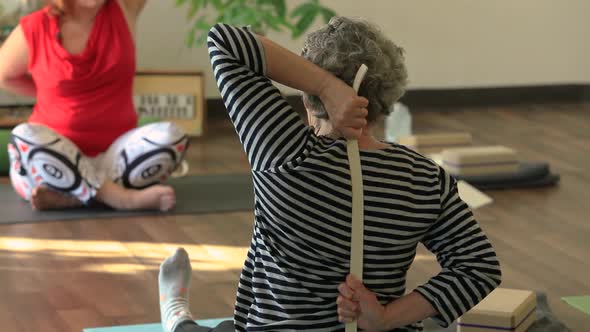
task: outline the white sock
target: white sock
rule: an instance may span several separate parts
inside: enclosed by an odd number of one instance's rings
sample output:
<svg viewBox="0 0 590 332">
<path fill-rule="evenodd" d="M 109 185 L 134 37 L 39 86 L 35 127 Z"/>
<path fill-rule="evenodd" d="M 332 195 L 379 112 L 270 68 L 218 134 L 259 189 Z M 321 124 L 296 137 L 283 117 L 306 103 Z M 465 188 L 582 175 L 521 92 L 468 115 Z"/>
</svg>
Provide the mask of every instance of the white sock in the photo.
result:
<svg viewBox="0 0 590 332">
<path fill-rule="evenodd" d="M 189 257 L 186 251 L 182 248 L 178 248 L 174 254 L 166 259 L 160 266 L 159 279 L 160 307 L 162 326 L 166 332 L 173 332 L 179 324 L 188 320 L 193 320 L 189 307 L 189 292 L 192 270 Z"/>
</svg>

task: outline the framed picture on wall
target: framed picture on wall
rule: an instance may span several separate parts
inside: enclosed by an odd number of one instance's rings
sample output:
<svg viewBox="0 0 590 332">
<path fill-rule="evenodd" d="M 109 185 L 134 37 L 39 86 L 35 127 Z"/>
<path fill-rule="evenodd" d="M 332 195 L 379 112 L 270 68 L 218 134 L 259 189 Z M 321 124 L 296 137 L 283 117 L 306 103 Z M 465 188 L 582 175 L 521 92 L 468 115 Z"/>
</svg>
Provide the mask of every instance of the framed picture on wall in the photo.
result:
<svg viewBox="0 0 590 332">
<path fill-rule="evenodd" d="M 204 92 L 204 76 L 202 72 L 186 71 L 141 70 L 136 73 L 134 85 L 134 104 L 140 118 L 145 117 L 157 118 L 163 121 L 169 121 L 178 125 L 190 136 L 202 136 L 205 131 L 206 114 Z"/>
</svg>

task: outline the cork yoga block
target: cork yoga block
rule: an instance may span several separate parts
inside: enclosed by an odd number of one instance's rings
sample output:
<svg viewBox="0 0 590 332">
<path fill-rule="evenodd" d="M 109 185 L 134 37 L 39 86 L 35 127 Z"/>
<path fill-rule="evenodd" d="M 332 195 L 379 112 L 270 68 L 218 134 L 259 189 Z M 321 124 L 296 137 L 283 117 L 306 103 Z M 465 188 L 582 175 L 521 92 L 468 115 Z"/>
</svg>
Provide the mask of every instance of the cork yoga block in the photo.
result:
<svg viewBox="0 0 590 332">
<path fill-rule="evenodd" d="M 398 143 L 408 147 L 422 154 L 428 154 L 440 152 L 447 148 L 468 146 L 472 144 L 472 135 L 469 133 L 442 133 L 438 134 L 427 134 L 407 136 L 399 138 Z"/>
<path fill-rule="evenodd" d="M 498 288 L 491 293 L 478 304 L 469 311 L 459 318 L 457 332 L 487 332 L 500 331 L 525 332 L 535 321 L 535 312 L 537 304 L 535 292 L 525 290 L 519 290 L 502 288 Z"/>
<path fill-rule="evenodd" d="M 450 173 L 454 175 L 471 176 L 516 172 L 519 167 L 519 163 L 516 151 L 510 148 L 503 146 L 485 146 L 483 147 L 470 147 L 446 149 L 442 151 L 441 156 L 442 166 Z"/>
</svg>

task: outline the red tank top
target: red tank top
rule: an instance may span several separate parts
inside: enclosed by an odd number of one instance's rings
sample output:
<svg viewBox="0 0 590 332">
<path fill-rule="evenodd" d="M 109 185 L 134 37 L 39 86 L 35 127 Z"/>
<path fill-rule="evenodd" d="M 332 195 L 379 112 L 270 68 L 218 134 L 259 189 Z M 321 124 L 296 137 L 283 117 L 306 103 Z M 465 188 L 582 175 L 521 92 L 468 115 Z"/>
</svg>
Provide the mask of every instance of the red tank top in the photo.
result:
<svg viewBox="0 0 590 332">
<path fill-rule="evenodd" d="M 59 38 L 59 18 L 49 14 L 48 8 L 33 13 L 23 18 L 20 23 L 29 47 L 29 71 L 36 85 L 37 91 L 37 102 L 29 121 L 45 125 L 73 141 L 86 155 L 94 156 L 107 150 L 114 140 L 127 131 L 137 126 L 137 115 L 134 109 L 132 88 L 135 71 L 135 45 L 124 14 L 117 0 L 108 0 L 97 15 L 85 49 L 81 54 L 73 55 L 69 54 L 62 45 Z"/>
</svg>

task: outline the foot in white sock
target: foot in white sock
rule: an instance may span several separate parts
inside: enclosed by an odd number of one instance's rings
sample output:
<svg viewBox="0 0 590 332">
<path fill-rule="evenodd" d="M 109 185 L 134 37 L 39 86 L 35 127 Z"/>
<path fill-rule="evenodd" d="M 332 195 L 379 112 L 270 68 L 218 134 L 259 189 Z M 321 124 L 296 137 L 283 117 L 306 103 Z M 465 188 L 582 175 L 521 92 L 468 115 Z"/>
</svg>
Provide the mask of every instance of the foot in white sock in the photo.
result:
<svg viewBox="0 0 590 332">
<path fill-rule="evenodd" d="M 183 322 L 189 320 L 193 320 L 189 308 L 189 292 L 192 270 L 189 257 L 186 251 L 182 248 L 178 248 L 174 254 L 166 259 L 160 266 L 159 279 L 160 307 L 162 326 L 166 332 L 173 332 L 178 325 Z"/>
</svg>

